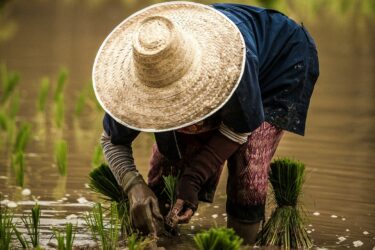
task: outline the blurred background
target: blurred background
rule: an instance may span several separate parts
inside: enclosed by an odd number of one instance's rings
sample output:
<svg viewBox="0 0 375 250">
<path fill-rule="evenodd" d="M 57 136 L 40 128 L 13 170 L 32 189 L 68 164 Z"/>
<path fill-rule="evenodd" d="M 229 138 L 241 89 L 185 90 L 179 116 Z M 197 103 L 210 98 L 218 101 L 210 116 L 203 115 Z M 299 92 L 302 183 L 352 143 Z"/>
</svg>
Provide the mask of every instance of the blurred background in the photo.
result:
<svg viewBox="0 0 375 250">
<path fill-rule="evenodd" d="M 91 70 L 96 53 L 105 38 L 117 24 L 136 11 L 160 1 L 115 0 L 0 0 L 0 61 L 1 65 L 0 104 L 0 192 L 4 194 L 3 203 L 13 202 L 20 212 L 27 208 L 37 199 L 42 206 L 45 238 L 49 238 L 49 226 L 61 224 L 68 220 L 79 218 L 97 198 L 87 188 L 88 172 L 103 160 L 98 142 L 102 129 L 101 121 L 103 112 L 96 102 L 91 86 Z M 375 0 L 266 0 L 228 1 L 197 1 L 206 4 L 221 2 L 232 2 L 267 7 L 283 12 L 298 22 L 303 22 L 316 41 L 320 60 L 320 75 L 311 102 L 305 138 L 286 133 L 275 156 L 288 156 L 304 162 L 307 167 L 307 179 L 304 189 L 303 201 L 309 218 L 308 227 L 317 249 L 346 249 L 350 248 L 371 249 L 375 247 L 375 35 Z M 188 249 L 191 245 L 191 234 L 214 225 L 225 225 L 225 198 L 226 173 L 224 171 L 214 204 L 201 204 L 197 218 L 184 228 L 182 240 L 167 242 L 174 249 Z M 133 145 L 136 163 L 141 172 L 146 176 L 153 138 L 148 134 L 141 134 Z M 31 189 L 31 195 L 25 195 L 24 188 Z M 84 230 L 77 238 L 85 239 Z"/>
</svg>

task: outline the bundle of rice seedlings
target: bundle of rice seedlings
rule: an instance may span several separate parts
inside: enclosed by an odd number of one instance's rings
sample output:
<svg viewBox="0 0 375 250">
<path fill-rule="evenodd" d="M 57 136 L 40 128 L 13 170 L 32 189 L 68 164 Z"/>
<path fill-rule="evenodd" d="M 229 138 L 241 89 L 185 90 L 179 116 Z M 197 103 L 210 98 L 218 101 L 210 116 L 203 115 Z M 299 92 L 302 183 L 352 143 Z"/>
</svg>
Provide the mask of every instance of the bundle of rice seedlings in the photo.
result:
<svg viewBox="0 0 375 250">
<path fill-rule="evenodd" d="M 118 212 L 121 222 L 121 232 L 127 235 L 131 235 L 134 231 L 133 226 L 132 228 L 129 212 L 129 206 L 127 196 L 122 187 L 118 183 L 108 165 L 102 164 L 96 168 L 89 174 L 90 180 L 89 187 L 95 192 L 101 195 L 102 198 L 108 201 L 112 202 L 116 202 Z"/>
<path fill-rule="evenodd" d="M 239 236 L 237 236 L 232 228 L 227 228 L 222 227 L 218 228 L 212 228 L 206 231 L 199 233 L 193 237 L 198 250 L 236 250 L 240 249 L 240 247 L 243 241 Z"/>
<path fill-rule="evenodd" d="M 278 246 L 284 249 L 312 248 L 312 242 L 304 227 L 305 221 L 305 215 L 302 207 L 299 203 L 299 199 L 301 195 L 302 186 L 304 182 L 304 174 L 305 166 L 303 163 L 286 158 L 274 160 L 271 164 L 271 170 L 269 178 L 273 188 L 273 192 L 275 200 L 277 206 L 269 219 L 258 235 L 257 242 L 258 245 L 267 246 Z"/>
<path fill-rule="evenodd" d="M 76 227 L 72 227 L 74 226 L 70 223 L 67 223 L 65 227 L 65 232 L 62 232 L 60 231 L 55 228 L 53 228 L 53 234 L 57 241 L 57 249 L 60 250 L 72 250 L 73 248 L 73 244 L 75 237 L 76 231 Z"/>
</svg>

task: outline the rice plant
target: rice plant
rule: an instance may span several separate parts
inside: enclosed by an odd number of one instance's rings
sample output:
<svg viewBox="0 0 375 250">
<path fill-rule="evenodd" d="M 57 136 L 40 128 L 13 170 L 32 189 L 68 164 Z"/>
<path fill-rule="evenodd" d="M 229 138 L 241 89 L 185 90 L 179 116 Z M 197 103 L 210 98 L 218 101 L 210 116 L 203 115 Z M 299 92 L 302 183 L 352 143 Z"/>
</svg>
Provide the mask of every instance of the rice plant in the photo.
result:
<svg viewBox="0 0 375 250">
<path fill-rule="evenodd" d="M 102 147 L 100 144 L 95 147 L 94 152 L 92 158 L 91 165 L 94 167 L 98 166 L 104 162 L 104 157 Z"/>
<path fill-rule="evenodd" d="M 311 240 L 305 229 L 305 217 L 302 208 L 299 204 L 302 188 L 304 181 L 304 174 L 305 166 L 303 163 L 286 158 L 282 158 L 272 162 L 270 176 L 269 178 L 273 188 L 274 197 L 277 207 L 272 213 L 270 218 L 262 229 L 258 235 L 257 242 L 258 245 L 267 246 L 278 246 L 284 249 L 312 248 L 312 244 Z"/>
<path fill-rule="evenodd" d="M 127 243 L 126 245 L 128 250 L 134 250 L 153 249 L 159 249 L 156 245 L 156 240 L 152 238 L 148 237 L 143 237 L 140 235 L 136 233 L 134 233 L 127 237 Z M 156 246 L 152 246 L 153 243 Z"/>
<path fill-rule="evenodd" d="M 49 90 L 50 86 L 50 81 L 48 77 L 44 77 L 41 81 L 38 93 L 37 105 L 37 109 L 40 111 L 44 111 L 45 109 L 46 104 Z"/>
<path fill-rule="evenodd" d="M 68 148 L 67 143 L 65 140 L 61 139 L 62 140 L 58 140 L 55 144 L 55 160 L 57 165 L 58 171 L 61 176 L 66 176 L 67 174 L 67 158 Z"/>
<path fill-rule="evenodd" d="M 109 209 L 109 217 L 108 221 L 104 221 L 104 214 L 102 206 L 100 203 L 96 203 L 93 208 L 91 212 L 90 212 L 85 216 L 85 220 L 93 235 L 95 239 L 99 240 L 101 249 L 108 250 L 113 250 L 117 248 L 118 244 L 120 229 L 120 222 L 118 214 L 117 205 L 116 203 L 112 202 Z"/>
<path fill-rule="evenodd" d="M 62 96 L 67 77 L 68 77 L 68 71 L 66 70 L 67 69 L 61 68 L 58 74 L 57 83 L 57 85 L 54 94 L 54 100 L 57 101 L 58 101 L 59 97 Z"/>
<path fill-rule="evenodd" d="M 8 71 L 8 70 L 5 64 L 1 64 L 0 66 L 1 82 L 1 91 L 2 95 L 0 97 L 0 103 L 5 103 L 12 94 L 16 88 L 17 85 L 19 84 L 20 76 L 18 72 Z"/>
<path fill-rule="evenodd" d="M 59 94 L 56 98 L 55 100 L 54 107 L 54 117 L 55 123 L 58 128 L 60 128 L 63 126 L 65 113 L 64 98 L 63 94 Z"/>
<path fill-rule="evenodd" d="M 23 151 L 17 151 L 17 152 L 12 154 L 11 165 L 13 170 L 14 170 L 16 177 L 16 185 L 23 187 L 24 185 L 24 155 Z"/>
<path fill-rule="evenodd" d="M 231 228 L 226 228 L 222 227 L 220 228 L 212 228 L 206 231 L 199 233 L 194 236 L 194 241 L 198 249 L 199 250 L 236 250 L 240 249 L 240 247 L 243 241 L 240 237 L 236 235 L 234 230 Z"/>
<path fill-rule="evenodd" d="M 13 147 L 13 151 L 14 153 L 25 150 L 27 144 L 30 137 L 31 131 L 31 125 L 27 123 L 22 123 L 19 130 L 18 131 L 15 142 Z"/>
<path fill-rule="evenodd" d="M 7 131 L 9 119 L 8 115 L 4 112 L 0 110 L 0 130 Z"/>
<path fill-rule="evenodd" d="M 12 238 L 13 230 L 13 213 L 10 212 L 9 209 L 1 205 L 0 206 L 0 249 L 5 250 L 11 249 L 10 247 Z"/>
<path fill-rule="evenodd" d="M 84 91 L 81 91 L 78 97 L 75 105 L 74 114 L 77 116 L 81 115 L 84 109 L 86 102 L 86 95 Z"/>
<path fill-rule="evenodd" d="M 15 225 L 13 225 L 13 229 L 15 233 L 16 237 L 21 245 L 23 249 L 28 249 L 30 248 L 29 243 L 23 234 L 18 231 Z"/>
<path fill-rule="evenodd" d="M 92 190 L 100 195 L 105 200 L 116 203 L 119 216 L 121 223 L 121 233 L 128 235 L 133 234 L 134 230 L 131 224 L 129 213 L 129 206 L 127 196 L 122 187 L 118 183 L 108 165 L 102 164 L 93 170 L 89 175 L 90 181 L 89 185 Z"/>
<path fill-rule="evenodd" d="M 64 233 L 60 231 L 55 228 L 53 228 L 53 234 L 57 241 L 57 249 L 60 250 L 72 250 L 76 232 L 76 227 L 73 227 L 72 223 L 67 223 L 65 227 L 65 231 Z"/>
<path fill-rule="evenodd" d="M 179 175 L 175 176 L 171 174 L 167 176 L 163 176 L 164 188 L 163 192 L 166 194 L 170 203 L 171 208 L 176 201 L 176 190 L 177 184 L 178 176 Z"/>
<path fill-rule="evenodd" d="M 39 204 L 35 204 L 31 210 L 31 214 L 21 217 L 21 219 L 25 227 L 30 238 L 31 243 L 34 248 L 35 248 L 39 247 L 40 233 L 40 223 L 41 209 Z"/>
<path fill-rule="evenodd" d="M 18 91 L 13 94 L 9 105 L 9 109 L 8 113 L 10 118 L 13 119 L 15 118 L 19 110 L 20 106 L 20 95 L 19 91 Z"/>
</svg>

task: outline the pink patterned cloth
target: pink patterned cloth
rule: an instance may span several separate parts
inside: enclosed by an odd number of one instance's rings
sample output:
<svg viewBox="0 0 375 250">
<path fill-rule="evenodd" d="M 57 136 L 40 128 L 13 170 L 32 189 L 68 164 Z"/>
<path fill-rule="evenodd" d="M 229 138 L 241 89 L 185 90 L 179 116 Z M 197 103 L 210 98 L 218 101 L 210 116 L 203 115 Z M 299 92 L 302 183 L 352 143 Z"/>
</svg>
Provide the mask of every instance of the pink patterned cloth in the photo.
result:
<svg viewBox="0 0 375 250">
<path fill-rule="evenodd" d="M 228 160 L 228 170 L 229 174 L 227 188 L 227 196 L 234 201 L 243 205 L 258 205 L 265 204 L 267 194 L 268 180 L 268 174 L 271 161 L 283 134 L 283 130 L 279 129 L 268 123 L 264 122 L 261 126 L 254 131 L 249 137 L 247 143 L 243 146 L 233 155 Z"/>
<path fill-rule="evenodd" d="M 283 134 L 283 130 L 279 129 L 269 123 L 265 122 L 248 137 L 248 141 L 234 154 L 227 161 L 229 175 L 227 185 L 227 213 L 236 217 L 248 221 L 258 221 L 262 219 L 267 194 L 268 178 L 270 163 L 280 140 Z M 183 140 L 187 147 L 181 160 L 172 162 L 165 158 L 158 150 L 156 144 L 153 146 L 148 177 L 148 184 L 159 196 L 163 188 L 163 183 L 162 176 L 167 175 L 171 173 L 175 175 L 182 171 L 191 158 L 198 152 L 212 132 L 205 132 L 197 131 L 197 134 L 183 134 Z M 199 200 L 212 202 L 214 195 L 222 170 L 223 166 L 220 166 L 216 175 L 209 179 L 202 189 L 199 194 Z M 260 210 L 255 212 L 256 216 L 243 210 L 253 210 Z"/>
</svg>

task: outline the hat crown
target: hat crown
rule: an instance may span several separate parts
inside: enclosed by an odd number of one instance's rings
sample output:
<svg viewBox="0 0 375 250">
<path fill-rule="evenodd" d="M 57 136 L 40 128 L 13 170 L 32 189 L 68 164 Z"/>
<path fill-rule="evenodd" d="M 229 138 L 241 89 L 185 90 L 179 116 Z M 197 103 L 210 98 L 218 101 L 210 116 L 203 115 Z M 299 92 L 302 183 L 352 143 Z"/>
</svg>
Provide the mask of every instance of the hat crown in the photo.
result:
<svg viewBox="0 0 375 250">
<path fill-rule="evenodd" d="M 140 25 L 133 39 L 133 57 L 134 73 L 142 83 L 150 87 L 163 87 L 176 81 L 184 76 L 191 66 L 194 60 L 196 47 L 193 42 L 168 19 L 161 16 L 152 16 L 144 20 Z"/>
</svg>

